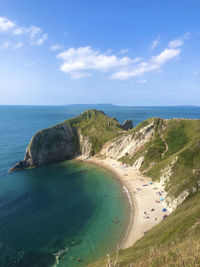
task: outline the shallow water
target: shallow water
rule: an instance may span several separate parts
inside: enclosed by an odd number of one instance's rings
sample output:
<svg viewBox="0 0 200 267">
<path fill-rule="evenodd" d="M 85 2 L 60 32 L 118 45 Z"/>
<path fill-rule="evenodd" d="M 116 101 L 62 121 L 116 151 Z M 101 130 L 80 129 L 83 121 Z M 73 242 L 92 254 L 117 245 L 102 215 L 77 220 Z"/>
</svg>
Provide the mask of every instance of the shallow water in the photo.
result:
<svg viewBox="0 0 200 267">
<path fill-rule="evenodd" d="M 118 196 L 121 195 L 121 186 L 113 179 L 111 174 L 105 171 L 91 165 L 71 162 L 63 162 L 58 164 L 30 170 L 8 174 L 6 178 L 1 180 L 1 221 L 0 225 L 1 239 L 1 252 L 0 261 L 3 266 L 31 266 L 35 264 L 43 266 L 52 266 L 57 255 L 59 255 L 59 266 L 83 266 L 90 261 L 94 260 L 115 248 L 118 242 L 123 238 L 128 222 L 128 214 L 127 205 L 124 199 L 119 199 Z M 114 223 L 115 218 L 119 219 L 121 223 Z M 81 258 L 82 264 L 77 262 L 77 258 Z"/>
<path fill-rule="evenodd" d="M 8 169 L 14 165 L 17 161 L 23 158 L 26 147 L 32 135 L 40 129 L 47 127 L 76 115 L 92 106 L 70 106 L 68 107 L 16 107 L 0 106 L 0 113 L 0 266 L 50 266 L 55 265 L 56 256 L 59 256 L 59 266 L 82 266 L 113 250 L 122 239 L 125 233 L 129 218 L 126 199 L 117 197 L 123 193 L 120 184 L 114 180 L 111 174 L 106 171 L 92 165 L 78 163 L 70 161 L 35 169 L 12 173 L 8 173 Z M 200 107 L 175 107 L 171 108 L 147 107 L 122 107 L 100 106 L 108 115 L 115 117 L 121 122 L 127 119 L 132 119 L 135 125 L 146 118 L 158 116 L 165 118 L 177 117 L 200 118 Z M 112 222 L 115 218 L 119 219 L 119 223 Z M 81 262 L 76 261 L 80 258 Z"/>
</svg>

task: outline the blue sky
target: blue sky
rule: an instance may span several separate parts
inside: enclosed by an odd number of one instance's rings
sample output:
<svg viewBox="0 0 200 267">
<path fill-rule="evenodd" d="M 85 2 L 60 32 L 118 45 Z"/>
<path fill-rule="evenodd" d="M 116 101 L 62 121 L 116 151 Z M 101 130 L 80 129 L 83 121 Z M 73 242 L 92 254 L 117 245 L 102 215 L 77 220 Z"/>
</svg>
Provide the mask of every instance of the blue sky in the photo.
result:
<svg viewBox="0 0 200 267">
<path fill-rule="evenodd" d="M 158 105 L 200 105 L 200 0 L 170 0 L 166 1 L 154 0 L 111 0 L 107 1 L 77 0 L 39 0 L 1 0 L 0 9 L 0 104 L 63 105 L 77 103 L 108 103 L 120 105 Z"/>
</svg>

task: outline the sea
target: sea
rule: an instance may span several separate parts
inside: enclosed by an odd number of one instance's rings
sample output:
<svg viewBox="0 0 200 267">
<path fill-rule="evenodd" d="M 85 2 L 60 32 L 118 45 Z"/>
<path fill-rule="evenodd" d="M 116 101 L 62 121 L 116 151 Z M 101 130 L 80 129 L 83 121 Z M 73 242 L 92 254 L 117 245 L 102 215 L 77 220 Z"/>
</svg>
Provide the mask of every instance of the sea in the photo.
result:
<svg viewBox="0 0 200 267">
<path fill-rule="evenodd" d="M 190 106 L 164 107 L 129 107 L 102 104 L 97 105 L 40 106 L 0 106 L 0 267 L 38 267 L 59 266 L 68 267 L 84 266 L 117 250 L 125 236 L 129 221 L 129 208 L 127 199 L 123 197 L 124 193 L 121 185 L 110 172 L 94 165 L 72 161 L 65 161 L 34 169 L 15 172 L 7 172 L 13 165 L 24 157 L 25 150 L 31 138 L 38 130 L 49 127 L 66 119 L 73 117 L 90 108 L 103 110 L 107 115 L 117 118 L 120 123 L 127 119 L 131 119 L 135 127 L 140 122 L 150 117 L 200 119 L 200 107 Z"/>
</svg>

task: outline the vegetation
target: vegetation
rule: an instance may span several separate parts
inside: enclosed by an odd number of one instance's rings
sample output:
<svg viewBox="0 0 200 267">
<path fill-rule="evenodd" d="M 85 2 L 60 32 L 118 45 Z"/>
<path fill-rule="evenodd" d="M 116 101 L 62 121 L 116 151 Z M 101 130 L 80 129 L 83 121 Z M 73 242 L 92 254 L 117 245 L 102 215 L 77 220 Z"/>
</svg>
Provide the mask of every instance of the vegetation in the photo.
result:
<svg viewBox="0 0 200 267">
<path fill-rule="evenodd" d="M 64 127 L 66 123 L 71 130 L 73 137 L 73 144 L 78 152 L 80 146 L 77 132 L 80 131 L 82 135 L 88 137 L 89 141 L 92 145 L 92 154 L 95 154 L 99 152 L 103 144 L 112 139 L 120 135 L 124 130 L 120 128 L 120 124 L 115 118 L 111 118 L 105 115 L 104 112 L 96 110 L 88 110 L 78 116 L 58 124 L 46 129 L 39 131 L 32 139 L 29 145 L 29 147 L 35 151 L 40 151 L 44 147 L 49 150 L 55 146 L 59 146 L 65 141 L 66 137 L 65 129 Z M 50 135 L 50 130 L 53 130 Z"/>
<path fill-rule="evenodd" d="M 157 162 L 161 161 L 162 157 L 162 153 L 163 153 L 165 149 L 165 145 L 162 140 L 160 136 L 160 130 L 162 129 L 164 122 L 165 121 L 159 118 L 152 118 L 144 121 L 128 132 L 128 134 L 130 133 L 134 133 L 139 132 L 139 130 L 148 125 L 154 122 L 154 128 L 155 132 L 154 137 L 151 141 L 147 143 L 131 157 L 128 155 L 121 158 L 120 161 L 122 161 L 130 165 L 131 165 L 140 157 L 145 155 L 145 160 L 143 165 L 142 166 L 141 170 L 144 170 L 150 166 L 148 165 L 153 162 Z"/>
<path fill-rule="evenodd" d="M 170 166 L 172 172 L 166 185 L 166 189 L 169 195 L 176 198 L 182 192 L 186 190 L 190 193 L 184 202 L 168 217 L 152 229 L 132 247 L 119 252 L 119 259 L 118 257 L 119 266 L 152 266 L 156 267 L 163 266 L 200 266 L 200 180 L 200 120 L 185 120 L 181 119 L 163 120 L 153 118 L 156 124 L 154 137 L 142 147 L 131 157 L 127 155 L 121 159 L 129 164 L 133 164 L 137 158 L 144 156 L 144 162 L 140 170 L 144 172 L 154 180 L 159 180 L 163 173 L 163 170 Z M 93 266 L 106 266 L 106 259 L 104 258 L 91 265 Z M 147 120 L 143 124 L 149 123 L 153 120 Z M 138 125 L 138 129 L 141 129 L 141 125 Z M 117 255 L 113 255 L 113 261 Z"/>
<path fill-rule="evenodd" d="M 82 135 L 88 137 L 90 142 L 92 145 L 92 154 L 95 154 L 99 152 L 103 144 L 112 139 L 118 136 L 122 133 L 124 132 L 120 127 L 120 125 L 118 121 L 114 118 L 109 118 L 111 117 L 106 116 L 104 112 L 96 110 L 88 110 L 83 113 L 77 117 L 70 119 L 66 121 L 65 122 L 72 127 L 77 128 L 75 129 L 81 130 Z"/>
<path fill-rule="evenodd" d="M 131 262 L 135 266 L 152 266 L 156 267 L 165 266 L 199 266 L 200 262 L 200 193 L 198 192 L 193 194 L 182 204 L 167 218 L 157 225 L 151 230 L 131 248 L 120 250 L 118 260 L 120 266 L 130 266 Z M 93 266 L 106 266 L 106 257 L 91 265 Z M 115 255 L 113 255 L 113 262 L 115 258 Z"/>
<path fill-rule="evenodd" d="M 131 157 L 128 155 L 120 159 L 122 161 L 128 164 L 132 165 L 139 157 L 144 156 L 144 162 L 140 170 L 149 176 L 154 180 L 158 180 L 162 175 L 162 170 L 168 166 L 177 156 L 177 160 L 172 168 L 173 172 L 167 185 L 166 189 L 169 195 L 176 197 L 184 190 L 188 190 L 192 191 L 196 187 L 198 182 L 200 179 L 200 120 L 188 120 L 180 119 L 164 120 L 155 118 L 144 121 L 142 125 L 146 125 L 154 120 L 155 126 L 155 133 L 153 139 L 147 143 Z M 139 123 L 138 129 L 142 129 Z M 135 131 L 135 127 L 134 129 L 130 131 Z"/>
</svg>

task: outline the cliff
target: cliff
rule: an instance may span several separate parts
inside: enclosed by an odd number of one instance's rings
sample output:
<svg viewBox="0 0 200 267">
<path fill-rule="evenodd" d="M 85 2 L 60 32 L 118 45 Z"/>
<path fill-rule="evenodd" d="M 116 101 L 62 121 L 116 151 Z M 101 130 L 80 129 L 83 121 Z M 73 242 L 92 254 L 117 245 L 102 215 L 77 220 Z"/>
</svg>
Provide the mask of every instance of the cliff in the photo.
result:
<svg viewBox="0 0 200 267">
<path fill-rule="evenodd" d="M 80 149 L 77 141 L 78 137 L 76 129 L 74 127 L 70 127 L 66 122 L 64 122 L 49 128 L 40 131 L 34 135 L 29 144 L 26 150 L 25 158 L 14 166 L 11 170 L 17 170 L 31 167 L 44 165 L 49 163 L 63 160 L 72 158 L 79 153 Z"/>
<path fill-rule="evenodd" d="M 71 159 L 78 155 L 84 155 L 85 157 L 89 157 L 99 152 L 103 144 L 124 132 L 123 129 L 116 119 L 108 117 L 101 111 L 93 110 L 89 110 L 76 117 L 68 120 L 67 120 L 59 124 L 46 129 L 44 129 L 36 133 L 31 140 L 26 150 L 24 159 L 18 162 L 14 167 L 10 169 L 11 171 L 40 166 L 54 162 Z"/>
</svg>

